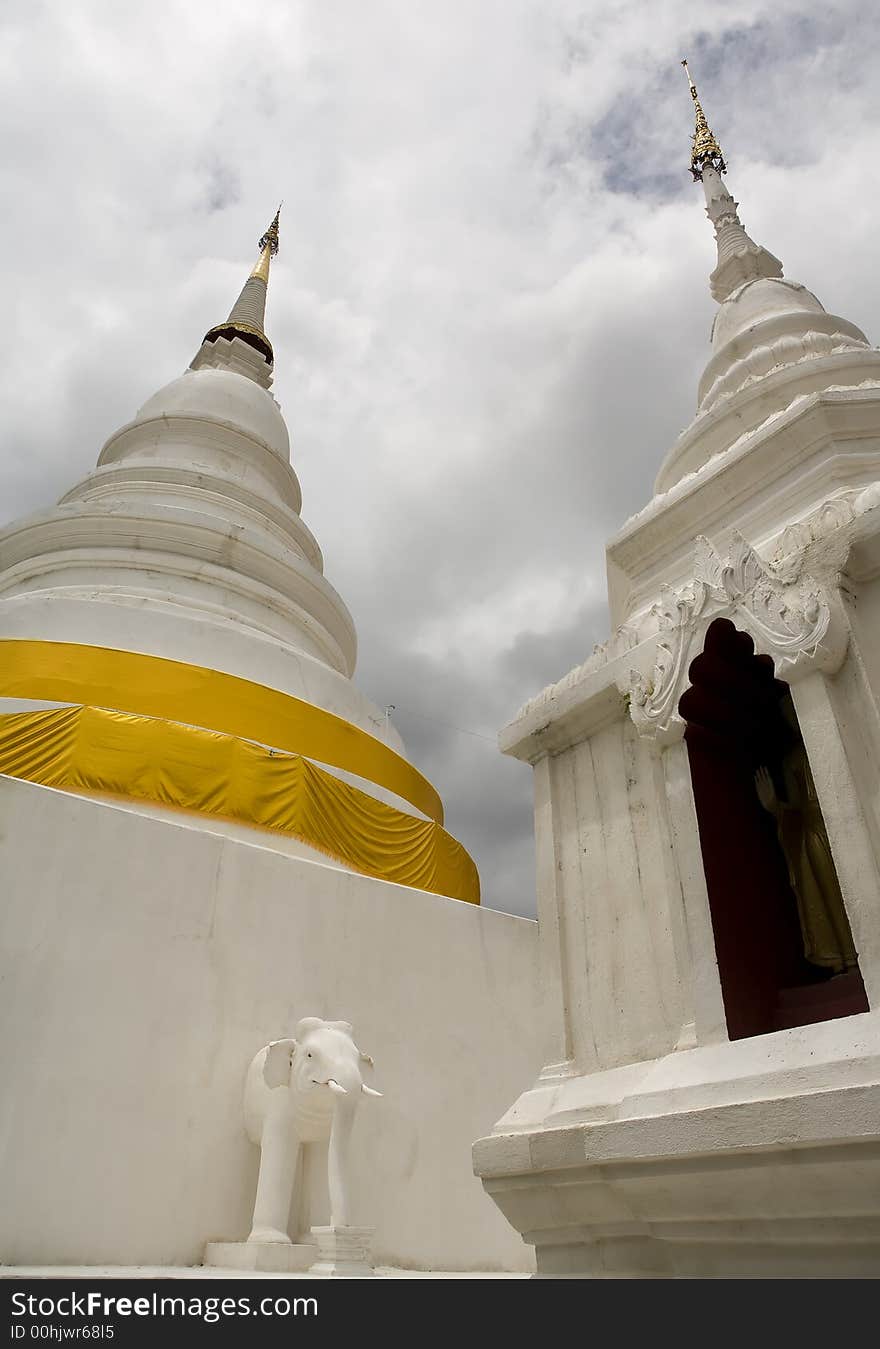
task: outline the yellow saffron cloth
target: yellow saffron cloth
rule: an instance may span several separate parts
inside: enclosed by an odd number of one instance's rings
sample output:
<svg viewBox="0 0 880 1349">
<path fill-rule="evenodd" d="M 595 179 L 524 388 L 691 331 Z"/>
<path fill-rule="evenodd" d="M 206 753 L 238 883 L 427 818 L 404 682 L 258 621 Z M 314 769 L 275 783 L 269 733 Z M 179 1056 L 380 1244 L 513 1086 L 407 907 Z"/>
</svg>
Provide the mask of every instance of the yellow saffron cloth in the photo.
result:
<svg viewBox="0 0 880 1349">
<path fill-rule="evenodd" d="M 299 755 L 274 752 L 231 736 L 156 718 L 83 706 L 0 715 L 0 773 L 62 790 L 106 794 L 237 821 L 294 837 L 368 875 L 476 904 L 480 901 L 478 871 L 464 848 L 436 823 L 408 815 L 343 782 Z"/>
<path fill-rule="evenodd" d="M 379 740 L 340 717 L 307 702 L 253 682 L 203 667 L 124 650 L 61 642 L 10 639 L 0 641 L 0 697 L 55 701 L 117 710 L 184 723 L 273 746 L 352 773 L 393 792 L 442 825 L 443 807 L 436 790 L 411 764 Z"/>
</svg>

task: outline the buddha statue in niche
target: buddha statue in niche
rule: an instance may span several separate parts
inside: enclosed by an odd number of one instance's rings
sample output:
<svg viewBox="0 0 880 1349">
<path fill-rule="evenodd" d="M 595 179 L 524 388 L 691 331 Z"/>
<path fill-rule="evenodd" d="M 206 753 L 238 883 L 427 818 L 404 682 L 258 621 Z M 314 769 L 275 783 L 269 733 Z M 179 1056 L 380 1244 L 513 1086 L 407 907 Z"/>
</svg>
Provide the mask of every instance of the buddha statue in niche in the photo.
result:
<svg viewBox="0 0 880 1349">
<path fill-rule="evenodd" d="M 787 863 L 790 884 L 796 898 L 806 960 L 835 974 L 857 967 L 857 956 L 807 755 L 790 695 L 786 694 L 779 705 L 789 733 L 778 767 L 783 795 L 778 794 L 774 776 L 767 766 L 760 767 L 755 775 L 755 785 L 761 805 L 776 818 L 778 839 Z"/>
</svg>

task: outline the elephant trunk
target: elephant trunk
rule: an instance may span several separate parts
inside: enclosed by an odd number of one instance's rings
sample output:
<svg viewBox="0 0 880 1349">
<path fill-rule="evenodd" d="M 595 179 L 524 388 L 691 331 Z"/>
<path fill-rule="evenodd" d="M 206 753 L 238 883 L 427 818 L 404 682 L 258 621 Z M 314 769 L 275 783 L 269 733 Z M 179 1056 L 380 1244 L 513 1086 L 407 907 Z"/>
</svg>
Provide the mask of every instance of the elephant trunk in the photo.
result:
<svg viewBox="0 0 880 1349">
<path fill-rule="evenodd" d="M 328 1183 L 330 1203 L 330 1226 L 335 1227 L 350 1226 L 348 1159 L 349 1143 L 359 1095 L 350 1094 L 337 1097 L 334 1103 L 328 1154 Z"/>
</svg>

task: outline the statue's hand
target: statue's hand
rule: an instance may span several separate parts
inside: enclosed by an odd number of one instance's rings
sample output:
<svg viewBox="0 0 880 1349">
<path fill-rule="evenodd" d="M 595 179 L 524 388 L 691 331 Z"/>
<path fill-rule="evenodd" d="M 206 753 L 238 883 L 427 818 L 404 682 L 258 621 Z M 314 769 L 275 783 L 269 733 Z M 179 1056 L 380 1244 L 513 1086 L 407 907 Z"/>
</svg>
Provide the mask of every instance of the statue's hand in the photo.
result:
<svg viewBox="0 0 880 1349">
<path fill-rule="evenodd" d="M 755 785 L 758 797 L 763 808 L 770 813 L 775 814 L 778 807 L 778 800 L 772 778 L 766 766 L 761 766 L 755 774 Z"/>
</svg>

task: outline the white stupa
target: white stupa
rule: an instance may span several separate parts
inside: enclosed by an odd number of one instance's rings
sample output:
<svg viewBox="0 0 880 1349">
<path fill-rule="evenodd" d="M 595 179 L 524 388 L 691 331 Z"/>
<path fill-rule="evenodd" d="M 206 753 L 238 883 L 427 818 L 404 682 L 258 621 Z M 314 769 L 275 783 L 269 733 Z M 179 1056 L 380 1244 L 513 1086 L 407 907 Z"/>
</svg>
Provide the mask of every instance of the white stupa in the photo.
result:
<svg viewBox="0 0 880 1349">
<path fill-rule="evenodd" d="M 783 278 L 780 261 L 747 236 L 721 176 L 727 167 L 691 84 L 697 121 L 690 167 L 704 189 L 719 254 L 710 287 L 719 304 L 696 417 L 663 461 L 652 500 L 607 544 L 609 599 L 614 635 L 584 664 L 528 704 L 501 736 L 505 750 L 535 766 L 539 917 L 547 985 L 559 987 L 555 1053 L 535 1083 L 475 1148 L 476 1169 L 503 1212 L 536 1248 L 539 1274 L 547 1277 L 874 1276 L 880 1267 L 880 570 L 880 354 L 853 323 L 830 314 L 806 288 Z"/>
<path fill-rule="evenodd" d="M 107 440 L 95 469 L 49 512 L 17 523 L 0 535 L 0 637 L 5 643 L 1 710 L 13 711 L 12 697 L 104 708 L 108 735 L 113 736 L 112 712 L 175 722 L 175 744 L 184 745 L 187 725 L 272 746 L 276 776 L 279 750 L 303 754 L 372 797 L 421 816 L 426 826 L 412 837 L 416 852 L 430 863 L 412 876 L 426 888 L 478 901 L 478 878 L 465 853 L 427 821 L 443 822 L 438 795 L 408 761 L 394 728 L 351 682 L 356 656 L 355 626 L 341 598 L 324 578 L 321 550 L 300 517 L 301 496 L 284 419 L 271 393 L 273 352 L 263 327 L 270 262 L 278 247 L 278 215 L 261 241 L 261 255 L 227 320 L 209 331 L 188 371 L 147 401 L 134 419 Z M 104 762 L 96 719 L 79 718 L 78 735 L 94 734 L 95 746 L 71 756 L 63 768 L 47 755 L 38 778 L 29 762 L 23 777 L 183 807 L 273 828 L 339 859 L 385 875 L 380 857 L 360 856 L 343 823 L 332 838 L 292 815 L 288 829 L 271 804 L 263 819 L 253 799 L 242 799 L 240 779 L 231 796 L 209 778 L 212 749 L 220 774 L 231 745 L 188 737 L 200 750 L 201 783 L 150 780 L 143 761 L 157 750 L 139 744 L 162 733 L 158 725 L 129 726 L 129 762 Z M 309 791 L 336 790 L 326 773 L 310 773 Z M 395 878 L 409 879 L 398 848 Z M 251 756 L 254 773 L 269 759 Z M 3 766 L 15 771 L 11 751 Z"/>
<path fill-rule="evenodd" d="M 377 1226 L 376 1259 L 444 1267 L 528 1266 L 529 1254 L 484 1197 L 467 1164 L 471 1141 L 540 1059 L 535 924 L 480 909 L 477 868 L 445 829 L 439 795 L 409 760 L 394 729 L 352 682 L 357 644 L 352 618 L 323 573 L 321 551 L 303 521 L 285 421 L 271 393 L 273 349 L 263 328 L 269 270 L 278 246 L 278 215 L 260 242 L 260 257 L 226 321 L 210 329 L 188 370 L 156 394 L 103 446 L 96 469 L 48 510 L 0 532 L 0 873 L 4 887 L 0 1163 L 4 1177 L 0 1253 L 3 1263 L 194 1264 L 209 1240 L 242 1240 L 248 1232 L 258 1158 L 244 1131 L 240 1099 L 245 1069 L 257 1050 L 307 1016 L 350 1020 L 381 1066 L 384 1099 L 359 1125 L 355 1221 Z M 308 1211 L 321 1213 L 321 1194 L 311 1193 Z"/>
</svg>

